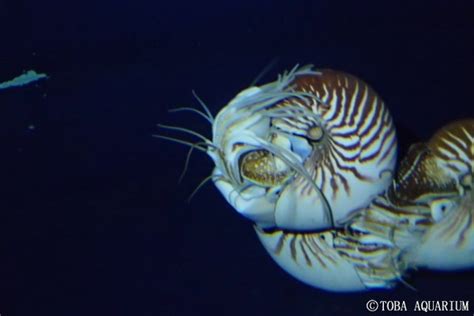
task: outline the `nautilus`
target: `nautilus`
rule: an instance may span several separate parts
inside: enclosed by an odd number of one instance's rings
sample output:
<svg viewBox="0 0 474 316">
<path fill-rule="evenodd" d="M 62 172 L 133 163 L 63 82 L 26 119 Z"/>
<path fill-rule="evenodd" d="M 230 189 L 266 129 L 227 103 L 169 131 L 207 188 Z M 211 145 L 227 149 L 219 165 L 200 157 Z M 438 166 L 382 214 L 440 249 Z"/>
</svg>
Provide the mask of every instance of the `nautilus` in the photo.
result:
<svg viewBox="0 0 474 316">
<path fill-rule="evenodd" d="M 212 124 L 212 140 L 199 135 L 203 142 L 194 145 L 206 151 L 216 164 L 211 178 L 227 201 L 240 213 L 262 227 L 274 227 L 297 230 L 313 230 L 340 226 L 340 221 L 350 212 L 365 205 L 377 194 L 385 190 L 390 182 L 395 165 L 397 141 L 391 117 L 383 102 L 369 85 L 351 75 L 331 70 L 316 71 L 309 67 L 301 67 L 281 75 L 277 81 L 258 87 L 254 86 L 242 91 L 234 98 L 213 118 L 208 111 L 202 113 Z"/>
<path fill-rule="evenodd" d="M 198 113 L 212 125 L 212 137 L 208 138 L 184 127 L 160 126 L 169 129 L 184 132 L 199 138 L 198 143 L 162 135 L 158 137 L 185 144 L 204 152 L 213 160 L 215 166 L 210 177 L 227 202 L 238 212 L 251 221 L 262 244 L 277 264 L 296 278 L 312 286 L 333 291 L 358 291 L 376 288 L 391 288 L 403 280 L 406 270 L 417 267 L 452 269 L 473 266 L 473 236 L 472 224 L 473 132 L 472 119 L 450 124 L 436 134 L 427 143 L 414 145 L 396 173 L 397 138 L 391 116 L 383 101 L 369 85 L 355 76 L 335 70 L 316 70 L 310 65 L 283 73 L 276 81 L 263 85 L 250 87 L 240 92 L 214 116 L 198 97 L 204 111 L 193 108 L 176 109 Z M 450 260 L 445 258 L 436 251 L 441 248 L 452 255 Z M 436 244 L 442 236 L 445 241 Z"/>
<path fill-rule="evenodd" d="M 474 119 L 466 119 L 448 124 L 435 133 L 427 143 L 413 144 L 402 162 L 392 184 L 383 195 L 372 202 L 370 207 L 357 214 L 358 218 L 350 224 L 353 229 L 366 232 L 388 240 L 401 251 L 396 260 L 409 267 L 423 267 L 440 270 L 454 270 L 474 267 L 474 123 Z"/>
</svg>

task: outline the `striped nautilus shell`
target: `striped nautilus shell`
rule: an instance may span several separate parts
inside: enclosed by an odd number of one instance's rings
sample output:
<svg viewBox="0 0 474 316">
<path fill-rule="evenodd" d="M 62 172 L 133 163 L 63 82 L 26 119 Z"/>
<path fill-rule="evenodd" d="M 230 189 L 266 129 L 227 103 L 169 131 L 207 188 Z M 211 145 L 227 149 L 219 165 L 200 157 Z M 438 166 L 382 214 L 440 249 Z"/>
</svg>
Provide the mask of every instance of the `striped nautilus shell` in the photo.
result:
<svg viewBox="0 0 474 316">
<path fill-rule="evenodd" d="M 397 142 L 391 117 L 383 102 L 368 84 L 351 75 L 331 70 L 316 71 L 309 67 L 302 67 L 281 75 L 277 81 L 258 87 L 251 87 L 241 92 L 222 109 L 213 121 L 212 140 L 207 142 L 207 152 L 214 162 L 213 181 L 228 202 L 241 214 L 263 227 L 274 227 L 296 230 L 313 230 L 339 226 L 339 222 L 350 212 L 365 205 L 377 194 L 383 191 L 390 183 L 395 164 Z"/>
<path fill-rule="evenodd" d="M 370 208 L 358 214 L 358 218 L 350 226 L 355 229 L 366 232 L 391 241 L 401 252 L 397 260 L 407 267 L 423 267 L 441 270 L 453 270 L 474 267 L 474 119 L 464 119 L 447 125 L 436 132 L 428 142 L 413 145 L 400 165 L 397 175 L 384 196 L 373 201 Z"/>
<path fill-rule="evenodd" d="M 297 232 L 278 229 L 268 230 L 255 225 L 255 230 L 263 246 L 278 265 L 291 275 L 302 282 L 314 287 L 336 292 L 362 291 L 373 289 L 385 289 L 394 287 L 398 281 L 403 281 L 403 277 L 406 267 L 396 260 L 399 256 L 400 251 L 388 240 L 366 232 L 360 232 L 342 228 L 330 229 L 319 232 Z"/>
</svg>

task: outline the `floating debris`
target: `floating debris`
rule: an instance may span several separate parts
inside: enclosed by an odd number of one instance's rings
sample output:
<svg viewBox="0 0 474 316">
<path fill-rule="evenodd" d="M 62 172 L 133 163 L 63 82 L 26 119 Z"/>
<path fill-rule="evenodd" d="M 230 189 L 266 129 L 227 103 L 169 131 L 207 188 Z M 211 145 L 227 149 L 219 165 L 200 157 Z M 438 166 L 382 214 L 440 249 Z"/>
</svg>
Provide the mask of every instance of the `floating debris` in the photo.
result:
<svg viewBox="0 0 474 316">
<path fill-rule="evenodd" d="M 11 80 L 0 83 L 0 90 L 9 88 L 23 86 L 39 80 L 48 78 L 47 74 L 41 73 L 37 73 L 37 72 L 33 70 L 29 70 L 23 74 L 18 76 Z"/>
</svg>

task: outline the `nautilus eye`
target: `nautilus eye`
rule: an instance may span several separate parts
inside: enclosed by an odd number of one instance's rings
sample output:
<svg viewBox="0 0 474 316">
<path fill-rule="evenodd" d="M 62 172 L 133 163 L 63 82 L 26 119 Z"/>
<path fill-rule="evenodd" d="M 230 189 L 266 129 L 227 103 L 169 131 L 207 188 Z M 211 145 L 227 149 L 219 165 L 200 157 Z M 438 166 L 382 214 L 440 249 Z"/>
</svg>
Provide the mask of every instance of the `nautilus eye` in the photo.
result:
<svg viewBox="0 0 474 316">
<path fill-rule="evenodd" d="M 324 134 L 323 129 L 319 126 L 313 126 L 308 130 L 307 135 L 308 138 L 313 141 L 317 141 L 321 140 Z"/>
<path fill-rule="evenodd" d="M 438 200 L 433 200 L 430 205 L 431 213 L 433 218 L 435 222 L 438 222 L 442 220 L 454 206 L 454 202 L 448 199 L 436 199 Z"/>
<path fill-rule="evenodd" d="M 467 175 L 463 176 L 460 182 L 462 186 L 469 188 L 473 187 L 474 183 L 473 179 L 473 175 L 471 174 L 465 174 Z"/>
<path fill-rule="evenodd" d="M 269 152 L 265 150 L 255 150 L 249 152 L 241 157 L 240 164 L 241 175 L 246 179 L 254 183 L 264 186 L 271 186 L 278 185 L 285 181 L 292 173 L 290 168 L 280 159 Z"/>
</svg>

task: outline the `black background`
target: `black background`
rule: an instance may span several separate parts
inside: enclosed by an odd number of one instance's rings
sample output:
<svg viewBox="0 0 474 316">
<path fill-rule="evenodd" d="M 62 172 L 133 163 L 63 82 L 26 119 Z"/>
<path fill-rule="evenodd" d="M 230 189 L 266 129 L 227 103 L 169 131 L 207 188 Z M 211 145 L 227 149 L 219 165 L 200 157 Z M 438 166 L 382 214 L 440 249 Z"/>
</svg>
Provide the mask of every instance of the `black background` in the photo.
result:
<svg viewBox="0 0 474 316">
<path fill-rule="evenodd" d="M 187 148 L 151 137 L 155 133 L 173 134 L 157 130 L 157 122 L 185 126 L 210 136 L 210 125 L 193 114 L 167 112 L 171 107 L 199 105 L 190 92 L 193 88 L 215 113 L 259 74 L 272 60 L 276 63 L 260 82 L 273 81 L 278 73 L 299 63 L 344 70 L 367 80 L 385 100 L 391 110 L 398 129 L 402 153 L 410 143 L 428 138 L 436 129 L 452 120 L 473 115 L 474 1 L 214 1 L 104 0 L 100 1 L 0 0 L 0 83 L 30 69 L 48 73 L 49 79 L 29 86 L 0 92 L 0 312 L 2 316 L 27 315 L 350 315 L 364 314 L 367 299 L 405 300 L 410 310 L 415 300 L 463 299 L 474 305 L 473 272 L 448 273 L 416 272 L 410 282 L 418 292 L 401 285 L 393 291 L 346 294 L 324 292 L 299 283 L 277 267 L 260 245 L 249 223 L 233 211 L 211 184 L 204 186 L 189 205 L 185 200 L 200 181 L 210 173 L 213 164 L 203 154 L 195 153 L 185 180 L 178 184 Z"/>
</svg>

